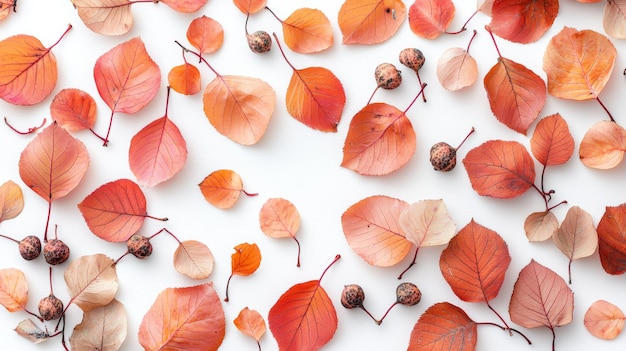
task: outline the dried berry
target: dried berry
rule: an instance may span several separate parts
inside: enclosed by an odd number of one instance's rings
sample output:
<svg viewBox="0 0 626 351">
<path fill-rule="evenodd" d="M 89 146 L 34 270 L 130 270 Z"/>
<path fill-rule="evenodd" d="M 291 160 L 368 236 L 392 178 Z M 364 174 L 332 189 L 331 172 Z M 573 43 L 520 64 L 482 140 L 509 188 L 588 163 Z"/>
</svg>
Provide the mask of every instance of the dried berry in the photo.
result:
<svg viewBox="0 0 626 351">
<path fill-rule="evenodd" d="M 394 89 L 401 85 L 402 79 L 401 72 L 393 64 L 387 63 L 382 63 L 377 66 L 374 74 L 376 82 L 378 87 L 385 89 Z"/>
<path fill-rule="evenodd" d="M 413 48 L 406 48 L 401 51 L 399 55 L 399 62 L 417 72 L 425 63 L 425 58 L 423 54 L 419 49 Z"/>
<path fill-rule="evenodd" d="M 250 49 L 256 53 L 264 53 L 270 51 L 272 45 L 272 41 L 271 37 L 267 32 L 263 31 L 257 31 L 251 34 L 246 34 L 247 41 Z"/>
<path fill-rule="evenodd" d="M 456 152 L 463 144 L 467 139 L 475 130 L 473 127 L 471 130 L 459 145 L 455 148 L 451 146 L 445 142 L 439 142 L 433 145 L 430 150 L 430 161 L 435 171 L 443 171 L 445 172 L 450 171 L 455 168 L 456 164 Z"/>
<path fill-rule="evenodd" d="M 403 282 L 397 286 L 396 291 L 396 296 L 397 302 L 404 305 L 411 306 L 415 305 L 420 302 L 421 298 L 421 292 L 418 287 L 414 284 L 409 282 Z"/>
<path fill-rule="evenodd" d="M 39 313 L 43 319 L 47 321 L 51 320 L 55 320 L 60 318 L 63 312 L 63 305 L 62 301 L 55 296 L 51 294 L 50 295 L 40 300 L 38 305 Z"/>
<path fill-rule="evenodd" d="M 361 308 L 363 305 L 364 298 L 365 298 L 363 289 L 359 285 L 355 284 L 351 284 L 349 285 L 345 285 L 341 295 L 341 302 L 344 307 L 348 309 Z"/>
<path fill-rule="evenodd" d="M 152 245 L 149 238 L 138 234 L 134 234 L 127 240 L 127 244 L 128 252 L 132 254 L 138 258 L 143 259 L 151 255 L 152 251 Z"/>
<path fill-rule="evenodd" d="M 36 258 L 40 255 L 42 249 L 42 245 L 39 237 L 33 235 L 29 235 L 22 239 L 19 243 L 19 251 L 21 256 L 26 260 L 32 260 Z"/>
<path fill-rule="evenodd" d="M 46 242 L 43 249 L 44 257 L 47 263 L 52 265 L 56 265 L 60 264 L 64 262 L 68 259 L 70 254 L 70 250 L 68 246 L 62 241 L 58 239 L 53 239 Z"/>
</svg>

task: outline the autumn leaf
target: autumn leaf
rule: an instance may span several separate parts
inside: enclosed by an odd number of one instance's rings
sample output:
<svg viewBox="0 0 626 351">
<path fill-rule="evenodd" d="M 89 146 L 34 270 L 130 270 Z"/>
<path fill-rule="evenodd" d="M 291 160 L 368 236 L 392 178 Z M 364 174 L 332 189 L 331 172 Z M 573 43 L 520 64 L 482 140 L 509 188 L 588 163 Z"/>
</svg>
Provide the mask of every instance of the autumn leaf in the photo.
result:
<svg viewBox="0 0 626 351">
<path fill-rule="evenodd" d="M 546 0 L 542 1 L 522 0 L 516 0 L 515 2 L 504 0 L 494 0 L 491 8 L 492 16 L 489 26 L 494 33 L 503 38 L 518 43 L 527 44 L 538 40 L 552 25 L 558 14 L 559 6 L 558 0 Z"/>
<path fill-rule="evenodd" d="M 454 18 L 456 10 L 454 3 L 450 0 L 415 0 L 409 9 L 409 22 L 411 31 L 422 38 L 431 39 L 435 39 L 446 31 Z"/>
<path fill-rule="evenodd" d="M 406 14 L 406 5 L 400 0 L 346 0 L 342 5 L 339 11 L 338 18 L 338 23 L 343 36 L 343 44 L 364 44 L 368 45 L 381 43 L 392 37 L 398 30 L 404 21 Z"/>
<path fill-rule="evenodd" d="M 175 269 L 180 273 L 186 275 L 192 279 L 199 280 L 208 278 L 213 271 L 214 263 L 214 257 L 211 251 L 204 243 L 194 240 L 187 240 L 180 242 L 175 252 L 173 261 Z"/>
<path fill-rule="evenodd" d="M 135 37 L 112 48 L 97 59 L 94 68 L 94 77 L 97 89 L 101 97 L 111 110 L 111 115 L 106 137 L 105 146 L 110 132 L 114 113 L 134 114 L 144 108 L 156 95 L 160 87 L 161 79 L 160 69 L 147 52 L 144 43 L 140 37 Z"/>
<path fill-rule="evenodd" d="M 159 294 L 150 309 L 144 316 L 139 328 L 139 342 L 146 351 L 167 350 L 197 350 L 216 351 L 221 345 L 225 335 L 225 315 L 219 298 L 213 287 L 213 282 L 200 285 L 180 288 L 167 288 Z"/>
<path fill-rule="evenodd" d="M 92 255 L 82 256 L 70 262 L 64 273 L 64 277 L 69 294 L 71 298 L 71 302 L 75 304 L 85 312 L 88 312 L 98 307 L 104 306 L 108 304 L 115 298 L 118 288 L 118 281 L 116 267 L 113 260 L 103 254 L 94 254 Z"/>
<path fill-rule="evenodd" d="M 22 211 L 24 206 L 24 202 L 23 193 L 19 185 L 11 180 L 9 180 L 0 185 L 0 223 L 7 220 L 13 219 L 19 215 Z"/>
<path fill-rule="evenodd" d="M 556 113 L 540 120 L 537 125 L 530 140 L 531 151 L 536 159 L 545 166 L 550 166 L 563 164 L 567 162 L 573 153 L 574 149 L 574 140 L 570 132 L 566 121 L 562 118 L 560 114 Z"/>
<path fill-rule="evenodd" d="M 513 198 L 521 195 L 534 186 L 535 173 L 533 160 L 523 145 L 518 142 L 514 141 L 490 140 L 469 151 L 463 161 L 466 170 L 473 188 L 479 195 L 497 198 Z"/>
<path fill-rule="evenodd" d="M 451 351 L 472 351 L 476 349 L 477 337 L 477 324 L 460 308 L 448 302 L 442 302 L 434 304 L 430 307 L 420 316 L 411 333 L 407 351 L 428 351 L 432 350 Z"/>
<path fill-rule="evenodd" d="M 576 205 L 569 208 L 565 218 L 556 232 L 552 236 L 554 242 L 557 247 L 569 260 L 568 270 L 569 274 L 569 282 L 571 285 L 571 267 L 572 261 L 585 257 L 591 256 L 595 252 L 598 245 L 598 236 L 591 215 Z"/>
<path fill-rule="evenodd" d="M 579 158 L 584 165 L 591 168 L 600 169 L 612 169 L 622 162 L 626 148 L 626 130 L 615 122 L 609 121 L 599 121 L 594 124 L 585 134 L 580 144 L 579 151 Z"/>
<path fill-rule="evenodd" d="M 513 322 L 526 328 L 548 327 L 554 334 L 554 328 L 571 323 L 573 318 L 574 298 L 573 293 L 564 280 L 553 271 L 531 259 L 531 262 L 521 270 L 515 283 L 509 306 L 510 317 Z"/>
<path fill-rule="evenodd" d="M 173 90 L 181 94 L 188 95 L 193 95 L 201 91 L 201 74 L 197 67 L 188 63 L 185 63 L 174 67 L 168 72 L 168 84 Z"/>
<path fill-rule="evenodd" d="M 317 9 L 305 8 L 299 8 L 283 21 L 281 21 L 283 30 L 283 35 L 285 43 L 290 49 L 298 53 L 307 54 L 321 52 L 331 47 L 334 43 L 333 30 L 332 26 L 329 20 L 323 12 Z"/>
<path fill-rule="evenodd" d="M 440 83 L 446 90 L 455 91 L 472 85 L 476 82 L 478 75 L 478 67 L 476 61 L 469 53 L 466 49 L 460 48 L 450 48 L 443 52 L 438 61 L 437 66 L 437 76 Z"/>
<path fill-rule="evenodd" d="M 511 261 L 507 244 L 498 233 L 477 223 L 473 219 L 452 238 L 441 254 L 439 264 L 443 276 L 457 296 L 462 300 L 468 302 L 488 302 L 497 296 L 504 280 L 506 271 Z"/>
<path fill-rule="evenodd" d="M 626 317 L 619 307 L 611 303 L 604 300 L 598 300 L 589 306 L 584 316 L 584 324 L 587 330 L 593 335 L 601 339 L 608 340 L 615 339 L 623 330 Z"/>
<path fill-rule="evenodd" d="M 401 200 L 386 196 L 379 195 L 366 198 L 352 205 L 342 214 L 341 221 L 344 234 L 351 249 L 370 265 L 385 267 L 394 265 L 402 261 L 411 249 L 412 243 L 407 239 L 402 231 L 399 221 L 400 214 L 410 205 Z"/>
<path fill-rule="evenodd" d="M 73 5 L 77 9 L 78 15 L 85 25 L 91 30 L 96 33 L 106 35 L 120 35 L 125 34 L 133 27 L 133 16 L 131 10 L 131 6 L 133 3 L 129 0 L 71 0 Z"/>
<path fill-rule="evenodd" d="M 492 8 L 494 1 L 495 0 L 477 0 L 477 7 L 478 11 L 483 13 L 490 17 L 492 16 Z"/>
<path fill-rule="evenodd" d="M 8 17 L 10 13 L 15 12 L 16 2 L 15 0 L 0 0 L 0 21 L 1 21 Z"/>
<path fill-rule="evenodd" d="M 260 265 L 261 261 L 261 253 L 257 244 L 242 243 L 234 247 L 235 251 L 231 256 L 231 274 L 228 279 L 226 287 L 226 296 L 224 301 L 229 301 L 229 285 L 231 280 L 234 275 L 244 276 L 248 276 L 254 273 Z"/>
<path fill-rule="evenodd" d="M 536 120 L 544 105 L 547 95 L 545 81 L 531 70 L 520 64 L 503 57 L 499 57 L 498 61 L 484 77 L 484 85 L 492 111 L 498 120 L 510 128 L 525 135 L 530 125 Z"/>
<path fill-rule="evenodd" d="M 584 30 L 580 31 L 569 27 L 565 27 L 551 39 L 546 48 L 543 60 L 543 68 L 547 75 L 548 92 L 553 96 L 563 99 L 580 100 L 597 99 L 609 79 L 614 66 L 616 55 L 615 47 L 608 38 L 601 34 L 592 30 Z"/>
<path fill-rule="evenodd" d="M 524 229 L 527 237 L 530 242 L 537 242 L 544 241 L 552 237 L 552 236 L 558 229 L 559 223 L 556 217 L 552 211 L 543 211 L 541 212 L 532 212 L 525 220 L 524 225 Z"/>
<path fill-rule="evenodd" d="M 211 173 L 206 177 L 202 181 L 199 185 L 200 190 L 206 201 L 221 209 L 227 209 L 233 207 L 242 192 L 246 193 L 243 189 L 243 183 L 239 174 L 231 170 L 218 170 Z M 247 193 L 250 196 L 257 195 Z"/>
<path fill-rule="evenodd" d="M 268 318 L 270 329 L 279 346 L 279 351 L 317 351 L 331 340 L 335 333 L 338 323 L 336 311 L 332 301 L 321 284 L 321 280 L 330 267 L 329 265 L 319 279 L 296 284 L 283 293 L 269 311 Z M 335 263 L 341 256 L 337 255 L 331 265 Z"/>
<path fill-rule="evenodd" d="M 626 204 L 622 204 L 618 206 L 607 206 L 604 213 L 601 218 L 596 229 L 598 234 L 598 247 L 601 265 L 606 272 L 613 275 L 620 275 L 626 272 L 626 235 L 623 234 L 626 233 Z"/>
<path fill-rule="evenodd" d="M 143 128 L 132 137 L 129 150 L 129 160 L 130 168 L 140 185 L 148 187 L 152 187 L 157 185 L 170 179 L 182 169 L 187 159 L 187 145 L 185 139 L 176 125 L 168 116 L 166 111 L 165 116 L 158 118 Z"/>
<path fill-rule="evenodd" d="M 51 337 L 49 333 L 43 330 L 39 327 L 30 319 L 25 319 L 18 323 L 15 329 L 16 333 L 26 339 L 35 344 L 37 344 L 47 340 Z"/>
<path fill-rule="evenodd" d="M 449 217 L 445 203 L 440 199 L 436 200 L 421 200 L 410 205 L 400 213 L 399 219 L 399 224 L 402 231 L 407 239 L 418 247 L 442 245 L 448 243 L 451 238 L 455 235 L 456 230 L 456 226 L 453 220 Z"/>
<path fill-rule="evenodd" d="M 257 143 L 264 135 L 276 105 L 276 95 L 274 89 L 268 84 L 260 79 L 240 76 L 218 76 L 206 86 L 203 95 L 204 112 L 210 122 L 219 133 L 242 145 L 251 145 Z"/>
<path fill-rule="evenodd" d="M 94 127 L 96 120 L 96 113 L 97 107 L 94 98 L 88 93 L 82 90 L 73 88 L 68 88 L 60 91 L 54 97 L 50 106 L 50 112 L 52 119 L 67 131 L 72 132 L 88 129 L 89 131 Z"/>
<path fill-rule="evenodd" d="M 258 311 L 249 309 L 248 307 L 244 307 L 239 313 L 237 317 L 232 321 L 239 331 L 240 331 L 244 334 L 253 338 L 254 338 L 258 346 L 260 340 L 265 333 L 266 329 L 266 325 L 264 319 Z"/>
<path fill-rule="evenodd" d="M 28 301 L 28 286 L 25 275 L 21 270 L 14 268 L 5 268 L 0 270 L 0 304 L 10 312 L 16 312 L 24 309 Z"/>
<path fill-rule="evenodd" d="M 296 243 L 298 247 L 297 262 L 297 266 L 300 267 L 300 244 L 296 237 L 300 224 L 300 215 L 295 205 L 288 200 L 280 198 L 270 198 L 265 202 L 260 211 L 259 216 L 260 227 L 262 232 L 269 237 L 278 238 L 292 238 Z"/>
<path fill-rule="evenodd" d="M 108 304 L 84 313 L 81 323 L 76 325 L 69 339 L 72 350 L 78 351 L 99 350 L 118 350 L 125 339 L 127 334 L 127 315 L 123 304 L 114 299 Z"/>
<path fill-rule="evenodd" d="M 224 33 L 221 24 L 215 20 L 205 15 L 194 19 L 193 19 L 188 28 L 186 34 L 188 41 L 201 53 L 212 53 L 217 51 L 222 46 L 224 38 Z"/>
<path fill-rule="evenodd" d="M 611 1 L 607 1 L 604 8 L 603 21 L 603 27 L 606 33 L 610 36 L 617 39 L 622 39 L 626 38 L 626 1 L 620 0 L 615 0 Z"/>
<path fill-rule="evenodd" d="M 58 72 L 56 58 L 51 50 L 56 46 L 72 27 L 71 24 L 54 45 L 47 48 L 35 37 L 22 34 L 12 36 L 0 41 L 0 98 L 12 104 L 23 106 L 29 106 L 39 103 L 49 96 L 56 85 L 58 78 Z"/>
<path fill-rule="evenodd" d="M 114 242 L 124 242 L 139 230 L 147 216 L 146 210 L 146 198 L 140 187 L 132 181 L 127 179 L 119 179 L 100 186 L 81 201 L 78 205 L 78 207 L 86 222 L 90 230 L 97 236 L 107 241 Z"/>
<path fill-rule="evenodd" d="M 178 12 L 185 13 L 193 13 L 199 11 L 209 0 L 158 0 L 165 4 L 174 10 Z"/>
<path fill-rule="evenodd" d="M 238 9 L 244 14 L 249 14 L 251 15 L 260 11 L 265 8 L 266 4 L 266 0 L 233 0 L 233 2 Z"/>
<path fill-rule="evenodd" d="M 397 170 L 406 164 L 414 154 L 416 147 L 416 136 L 412 125 L 406 114 L 395 107 L 384 103 L 371 103 L 362 108 L 351 120 L 343 149 L 343 158 L 341 166 L 352 170 L 363 175 L 385 175 Z"/>
</svg>

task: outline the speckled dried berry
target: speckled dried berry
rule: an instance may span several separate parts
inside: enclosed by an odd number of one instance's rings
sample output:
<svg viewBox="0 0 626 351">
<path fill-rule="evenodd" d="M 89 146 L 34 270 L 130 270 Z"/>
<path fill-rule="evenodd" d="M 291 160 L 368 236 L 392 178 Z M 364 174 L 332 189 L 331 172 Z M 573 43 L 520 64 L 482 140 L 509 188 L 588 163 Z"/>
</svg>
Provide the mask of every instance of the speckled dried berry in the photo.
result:
<svg viewBox="0 0 626 351">
<path fill-rule="evenodd" d="M 425 63 L 425 58 L 423 54 L 419 49 L 413 48 L 405 48 L 400 52 L 399 57 L 399 62 L 417 72 Z"/>
<path fill-rule="evenodd" d="M 29 235 L 22 239 L 19 243 L 19 251 L 21 256 L 26 260 L 32 260 L 36 258 L 40 255 L 42 248 L 41 240 L 37 236 Z"/>
<path fill-rule="evenodd" d="M 70 254 L 70 250 L 68 246 L 62 241 L 58 239 L 54 239 L 47 241 L 44 245 L 43 251 L 44 257 L 47 263 L 52 265 L 56 265 L 64 263 L 68 259 Z"/>
<path fill-rule="evenodd" d="M 363 302 L 365 298 L 364 291 L 359 285 L 355 284 L 351 284 L 349 285 L 345 285 L 341 295 L 341 303 L 346 309 L 360 308 L 363 306 Z"/>
<path fill-rule="evenodd" d="M 43 319 L 47 321 L 59 319 L 62 315 L 63 311 L 63 305 L 62 301 L 52 294 L 40 300 L 38 306 L 39 313 Z"/>
<path fill-rule="evenodd" d="M 409 282 L 403 282 L 397 286 L 396 291 L 396 296 L 397 302 L 404 305 L 411 306 L 418 304 L 420 302 L 422 294 L 418 287 L 414 284 Z"/>
<path fill-rule="evenodd" d="M 444 142 L 438 142 L 431 147 L 430 152 L 430 161 L 434 169 L 438 171 L 450 171 L 455 168 L 456 164 L 456 149 Z"/>
<path fill-rule="evenodd" d="M 246 34 L 247 41 L 250 49 L 256 53 L 264 53 L 270 51 L 272 45 L 272 41 L 271 37 L 267 32 L 263 31 L 257 31 L 251 34 Z"/>
<path fill-rule="evenodd" d="M 378 87 L 385 89 L 394 89 L 401 85 L 402 81 L 401 71 L 396 68 L 393 64 L 387 63 L 382 63 L 377 66 L 374 74 L 376 82 Z"/>
<path fill-rule="evenodd" d="M 127 244 L 128 252 L 132 254 L 138 258 L 143 259 L 151 255 L 152 251 L 152 245 L 149 238 L 138 234 L 134 234 L 127 240 Z"/>
</svg>

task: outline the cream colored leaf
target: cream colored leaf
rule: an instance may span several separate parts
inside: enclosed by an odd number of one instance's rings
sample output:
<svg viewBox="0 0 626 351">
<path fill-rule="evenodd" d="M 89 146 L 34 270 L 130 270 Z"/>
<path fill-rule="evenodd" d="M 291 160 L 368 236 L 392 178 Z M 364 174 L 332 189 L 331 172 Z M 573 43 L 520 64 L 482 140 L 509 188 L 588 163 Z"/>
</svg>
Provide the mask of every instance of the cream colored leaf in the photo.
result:
<svg viewBox="0 0 626 351">
<path fill-rule="evenodd" d="M 69 339 L 72 351 L 91 351 L 95 350 L 102 351 L 117 351 L 125 339 L 127 334 L 127 316 L 123 304 L 114 299 L 108 304 L 104 306 L 98 307 L 88 312 L 84 313 L 82 322 L 76 325 Z"/>
<path fill-rule="evenodd" d="M 568 211 L 565 218 L 561 224 L 557 232 L 554 233 L 553 238 L 556 245 L 570 260 L 574 260 L 590 256 L 595 252 L 598 245 L 598 236 L 591 215 L 577 206 L 572 206 Z"/>
<path fill-rule="evenodd" d="M 626 0 L 613 0 L 611 1 L 607 1 L 605 5 L 603 19 L 603 27 L 606 33 L 610 36 L 617 39 L 626 39 Z"/>
<path fill-rule="evenodd" d="M 442 245 L 447 244 L 454 235 L 456 230 L 455 222 L 448 216 L 445 204 L 442 199 L 436 200 L 422 200 L 412 204 L 403 211 L 401 213 L 399 217 L 399 224 L 407 239 L 419 247 Z"/>
<path fill-rule="evenodd" d="M 527 237 L 530 242 L 537 242 L 544 241 L 552 237 L 559 227 L 559 223 L 557 217 L 550 211 L 545 212 L 535 212 L 530 214 L 525 220 L 524 225 L 525 232 Z"/>
<path fill-rule="evenodd" d="M 471 56 L 467 50 L 460 48 L 451 48 L 446 50 L 439 59 L 437 65 L 437 76 L 442 86 L 447 90 L 454 91 L 473 85 L 476 81 L 478 76 L 478 67 L 475 59 Z"/>
<path fill-rule="evenodd" d="M 177 271 L 193 279 L 200 280 L 209 277 L 213 270 L 214 264 L 214 257 L 211 251 L 204 243 L 194 240 L 187 240 L 180 243 L 174 254 L 174 266 Z"/>
<path fill-rule="evenodd" d="M 37 344 L 47 340 L 50 338 L 50 334 L 40 328 L 30 319 L 25 319 L 18 323 L 17 327 L 14 329 L 17 334 L 25 338 L 33 343 Z"/>
<path fill-rule="evenodd" d="M 118 280 L 114 261 L 110 258 L 102 254 L 95 254 L 81 257 L 72 261 L 68 266 L 64 275 L 65 281 L 72 301 L 85 312 L 92 310 L 97 307 L 104 306 L 111 302 L 115 297 L 118 287 Z"/>
</svg>

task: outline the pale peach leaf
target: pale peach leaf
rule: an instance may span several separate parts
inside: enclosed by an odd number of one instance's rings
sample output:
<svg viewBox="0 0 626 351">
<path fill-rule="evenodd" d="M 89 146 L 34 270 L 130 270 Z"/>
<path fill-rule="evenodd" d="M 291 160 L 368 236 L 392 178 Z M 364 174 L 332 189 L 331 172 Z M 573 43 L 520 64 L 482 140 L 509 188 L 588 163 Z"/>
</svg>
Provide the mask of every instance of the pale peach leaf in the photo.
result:
<svg viewBox="0 0 626 351">
<path fill-rule="evenodd" d="M 209 277 L 213 270 L 214 264 L 214 257 L 211 251 L 204 243 L 194 240 L 187 240 L 180 243 L 174 254 L 174 266 L 177 271 L 193 279 L 199 280 L 204 279 Z"/>
<path fill-rule="evenodd" d="M 584 324 L 587 330 L 593 335 L 601 339 L 608 340 L 615 339 L 623 330 L 626 317 L 619 307 L 605 300 L 598 300 L 591 305 L 587 310 L 584 316 Z"/>
<path fill-rule="evenodd" d="M 530 242 L 538 242 L 548 240 L 557 230 L 559 226 L 558 220 L 552 211 L 545 211 L 543 212 L 534 212 L 527 216 L 524 223 L 524 229 L 527 237 Z"/>
<path fill-rule="evenodd" d="M 111 302 L 115 297 L 118 289 L 118 281 L 116 267 L 113 260 L 103 254 L 94 254 L 92 255 L 82 256 L 72 261 L 65 270 L 64 276 L 67 287 L 72 301 L 85 312 L 90 311 L 98 307 L 104 306 Z"/>
<path fill-rule="evenodd" d="M 84 313 L 81 323 L 76 325 L 69 339 L 72 351 L 91 351 L 95 350 L 108 351 L 113 351 L 118 350 L 126 338 L 128 326 L 128 318 L 123 304 L 114 299 L 108 304 Z"/>
<path fill-rule="evenodd" d="M 449 217 L 445 203 L 440 199 L 436 200 L 422 200 L 412 204 L 399 214 L 399 223 L 401 228 L 407 239 L 418 247 L 442 245 L 447 244 L 454 235 L 456 231 L 456 226 L 453 220 Z"/>
</svg>

